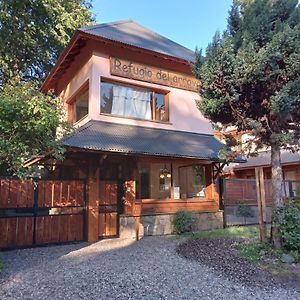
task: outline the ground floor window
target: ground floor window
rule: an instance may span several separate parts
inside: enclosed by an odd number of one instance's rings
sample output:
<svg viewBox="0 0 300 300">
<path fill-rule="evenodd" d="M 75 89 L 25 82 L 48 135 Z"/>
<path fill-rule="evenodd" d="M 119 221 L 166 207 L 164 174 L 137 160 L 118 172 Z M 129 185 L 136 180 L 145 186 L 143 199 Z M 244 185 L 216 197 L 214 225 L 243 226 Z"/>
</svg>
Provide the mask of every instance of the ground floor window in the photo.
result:
<svg viewBox="0 0 300 300">
<path fill-rule="evenodd" d="M 179 167 L 179 184 L 180 188 L 181 198 L 190 198 L 205 197 L 206 180 L 205 175 L 205 167 L 200 165 L 192 165 L 194 166 Z"/>
<path fill-rule="evenodd" d="M 201 165 L 195 165 L 185 166 L 174 163 L 139 163 L 138 168 L 136 182 L 136 199 L 166 199 L 171 198 L 172 187 L 174 190 L 174 198 L 178 199 L 201 198 L 205 198 L 206 194 L 205 193 L 206 185 L 205 166 Z"/>
</svg>

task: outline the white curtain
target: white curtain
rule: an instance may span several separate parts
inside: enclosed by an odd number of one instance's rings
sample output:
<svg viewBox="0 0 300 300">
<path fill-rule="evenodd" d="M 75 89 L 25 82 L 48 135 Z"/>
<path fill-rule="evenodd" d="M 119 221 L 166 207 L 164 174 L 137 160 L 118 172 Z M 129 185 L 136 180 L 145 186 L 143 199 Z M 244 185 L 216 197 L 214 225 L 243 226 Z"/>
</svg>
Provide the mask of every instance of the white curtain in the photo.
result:
<svg viewBox="0 0 300 300">
<path fill-rule="evenodd" d="M 113 98 L 112 109 L 111 113 L 117 115 L 146 119 L 151 120 L 151 93 L 146 91 L 132 89 L 127 87 L 113 85 Z"/>
</svg>

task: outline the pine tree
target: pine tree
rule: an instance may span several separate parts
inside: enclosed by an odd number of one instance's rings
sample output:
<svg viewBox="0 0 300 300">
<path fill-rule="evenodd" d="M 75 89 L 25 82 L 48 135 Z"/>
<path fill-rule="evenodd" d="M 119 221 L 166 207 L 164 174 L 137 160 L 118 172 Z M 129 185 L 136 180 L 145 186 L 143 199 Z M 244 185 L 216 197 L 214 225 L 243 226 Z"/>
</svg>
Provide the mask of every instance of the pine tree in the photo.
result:
<svg viewBox="0 0 300 300">
<path fill-rule="evenodd" d="M 199 106 L 202 113 L 214 123 L 220 123 L 223 127 L 234 126 L 238 131 L 251 133 L 254 139 L 250 141 L 248 147 L 255 151 L 268 146 L 271 150 L 273 205 L 272 240 L 276 248 L 281 248 L 281 238 L 277 222 L 283 217 L 282 172 L 280 157 L 280 149 L 288 149 L 295 152 L 299 149 L 300 123 L 300 9 L 297 0 L 235 0 L 229 13 L 228 22 L 228 29 L 220 36 L 217 32 L 212 42 L 207 48 L 204 62 L 195 68 L 196 75 L 202 82 L 201 96 L 203 100 Z"/>
</svg>

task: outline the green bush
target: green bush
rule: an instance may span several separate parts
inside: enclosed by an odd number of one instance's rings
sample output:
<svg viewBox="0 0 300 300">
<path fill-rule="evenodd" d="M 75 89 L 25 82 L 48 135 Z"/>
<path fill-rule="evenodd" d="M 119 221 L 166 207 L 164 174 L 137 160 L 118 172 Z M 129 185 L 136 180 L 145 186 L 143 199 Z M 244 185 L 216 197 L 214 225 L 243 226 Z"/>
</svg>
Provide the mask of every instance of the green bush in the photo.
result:
<svg viewBox="0 0 300 300">
<path fill-rule="evenodd" d="M 237 216 L 246 217 L 244 218 L 249 217 L 253 217 L 254 215 L 254 213 L 252 207 L 248 204 L 244 202 L 240 202 L 237 209 Z"/>
<path fill-rule="evenodd" d="M 193 222 L 193 218 L 191 213 L 184 211 L 180 211 L 175 214 L 175 217 L 173 223 L 175 231 L 177 234 L 181 234 L 186 232 L 190 232 Z"/>
<path fill-rule="evenodd" d="M 283 240 L 283 244 L 286 249 L 300 251 L 300 205 L 294 202 L 290 202 L 286 204 L 284 211 L 284 217 L 282 221 L 280 222 L 279 227 L 280 225 L 280 230 Z"/>
</svg>

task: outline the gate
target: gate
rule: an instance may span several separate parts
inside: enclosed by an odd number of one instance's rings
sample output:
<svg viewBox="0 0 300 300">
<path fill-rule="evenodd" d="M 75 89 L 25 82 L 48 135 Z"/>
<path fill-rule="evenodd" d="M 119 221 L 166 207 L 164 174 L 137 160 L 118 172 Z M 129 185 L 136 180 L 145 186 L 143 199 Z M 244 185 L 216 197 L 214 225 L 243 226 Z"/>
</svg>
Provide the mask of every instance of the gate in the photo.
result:
<svg viewBox="0 0 300 300">
<path fill-rule="evenodd" d="M 103 238 L 116 237 L 119 235 L 119 214 L 121 209 L 120 202 L 120 185 L 117 181 L 108 180 L 104 181 L 100 181 L 99 208 L 99 239 Z"/>
<path fill-rule="evenodd" d="M 50 180 L 44 179 L 26 180 L 22 181 L 18 179 L 10 178 L 0 178 L 0 248 L 30 247 L 30 246 L 80 241 L 84 240 L 85 216 L 85 191 L 86 187 L 84 180 Z"/>
</svg>

